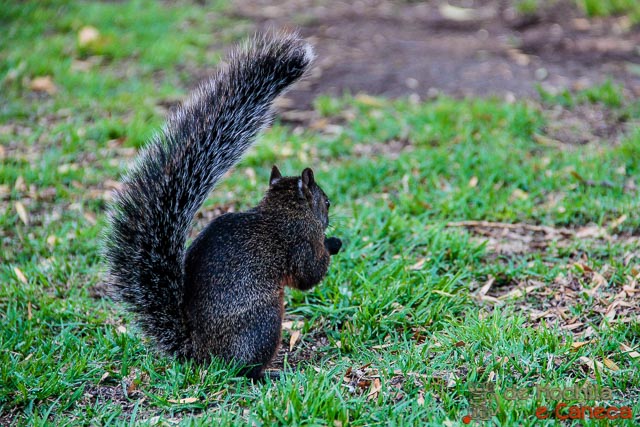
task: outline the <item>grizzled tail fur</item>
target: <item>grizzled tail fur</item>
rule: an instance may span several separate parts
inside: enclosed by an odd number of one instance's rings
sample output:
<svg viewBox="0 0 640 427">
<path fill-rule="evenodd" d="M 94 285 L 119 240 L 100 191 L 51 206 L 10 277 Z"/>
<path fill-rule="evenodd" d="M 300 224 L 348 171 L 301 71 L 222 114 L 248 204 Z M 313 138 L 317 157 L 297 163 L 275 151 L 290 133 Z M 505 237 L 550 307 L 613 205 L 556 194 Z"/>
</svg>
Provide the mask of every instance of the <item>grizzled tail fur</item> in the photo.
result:
<svg viewBox="0 0 640 427">
<path fill-rule="evenodd" d="M 280 35 L 253 38 L 244 49 L 235 50 L 227 59 L 227 65 L 193 92 L 187 101 L 171 114 L 165 126 L 142 151 L 124 179 L 122 189 L 117 192 L 109 210 L 109 226 L 104 235 L 104 254 L 107 270 L 107 281 L 117 298 L 124 301 L 136 315 L 144 333 L 154 339 L 161 350 L 180 357 L 190 357 L 190 340 L 183 309 L 185 244 L 195 214 L 217 182 L 241 157 L 253 143 L 257 133 L 271 121 L 271 105 L 274 99 L 304 74 L 314 57 L 312 47 L 295 35 Z"/>
</svg>

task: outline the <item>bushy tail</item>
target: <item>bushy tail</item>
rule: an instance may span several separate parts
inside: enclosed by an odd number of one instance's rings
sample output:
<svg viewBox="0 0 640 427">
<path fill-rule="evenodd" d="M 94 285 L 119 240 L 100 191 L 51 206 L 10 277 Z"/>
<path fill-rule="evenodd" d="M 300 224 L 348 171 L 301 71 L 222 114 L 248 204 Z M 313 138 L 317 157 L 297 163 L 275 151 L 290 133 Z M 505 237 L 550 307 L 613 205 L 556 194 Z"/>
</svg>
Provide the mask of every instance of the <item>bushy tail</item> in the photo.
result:
<svg viewBox="0 0 640 427">
<path fill-rule="evenodd" d="M 235 50 L 228 58 L 226 66 L 198 88 L 182 106 L 169 117 L 164 128 L 144 149 L 123 181 L 123 188 L 116 195 L 109 212 L 110 227 L 105 234 L 104 250 L 107 266 L 107 280 L 119 298 L 128 304 L 135 313 L 144 332 L 155 339 L 160 349 L 178 356 L 190 356 L 190 341 L 183 310 L 185 244 L 195 214 L 219 179 L 234 165 L 252 144 L 257 133 L 270 122 L 272 100 L 304 74 L 313 58 L 312 47 L 295 35 L 255 37 L 244 49 Z"/>
</svg>

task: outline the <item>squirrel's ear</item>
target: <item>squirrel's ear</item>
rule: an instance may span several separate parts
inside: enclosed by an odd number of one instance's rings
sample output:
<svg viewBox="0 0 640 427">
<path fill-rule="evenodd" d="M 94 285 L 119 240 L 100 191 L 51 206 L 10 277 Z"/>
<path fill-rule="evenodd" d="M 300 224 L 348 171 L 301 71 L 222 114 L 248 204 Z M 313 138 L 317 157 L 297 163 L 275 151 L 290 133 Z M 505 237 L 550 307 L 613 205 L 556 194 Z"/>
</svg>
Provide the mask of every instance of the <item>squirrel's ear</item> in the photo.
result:
<svg viewBox="0 0 640 427">
<path fill-rule="evenodd" d="M 275 164 L 272 168 L 272 169 L 269 181 L 269 185 L 272 186 L 278 180 L 283 177 L 282 176 L 281 173 L 276 165 Z"/>
<path fill-rule="evenodd" d="M 302 173 L 301 178 L 302 179 L 302 183 L 308 187 L 314 184 L 314 175 L 312 169 L 308 168 L 305 168 Z"/>
</svg>

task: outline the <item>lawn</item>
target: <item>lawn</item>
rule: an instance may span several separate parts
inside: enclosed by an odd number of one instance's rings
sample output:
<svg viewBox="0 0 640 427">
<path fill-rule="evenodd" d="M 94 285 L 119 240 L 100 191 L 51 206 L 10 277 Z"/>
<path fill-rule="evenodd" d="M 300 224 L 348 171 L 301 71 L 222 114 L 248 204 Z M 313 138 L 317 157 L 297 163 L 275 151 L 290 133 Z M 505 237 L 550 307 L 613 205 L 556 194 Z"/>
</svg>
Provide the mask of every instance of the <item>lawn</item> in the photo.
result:
<svg viewBox="0 0 640 427">
<path fill-rule="evenodd" d="M 426 102 L 352 94 L 339 98 L 319 97 L 305 124 L 277 121 L 229 177 L 214 192 L 198 216 L 194 233 L 222 211 L 246 209 L 257 203 L 266 188 L 273 163 L 286 174 L 297 174 L 308 165 L 332 201 L 331 233 L 346 243 L 332 263 L 326 280 L 310 292 L 287 291 L 283 349 L 275 365 L 285 371 L 279 380 L 256 384 L 237 377 L 218 361 L 206 366 L 181 363 L 154 352 L 136 328 L 130 315 L 108 298 L 102 280 L 100 241 L 109 196 L 139 147 L 161 126 L 167 111 L 219 62 L 223 48 L 245 37 L 251 26 L 226 12 L 225 2 L 199 3 L 139 0 L 124 2 L 28 2 L 2 6 L 0 16 L 0 145 L 0 424 L 33 425 L 111 424 L 186 425 L 463 425 L 463 418 L 486 406 L 495 425 L 556 425 L 555 415 L 541 421 L 534 415 L 541 405 L 553 409 L 558 401 L 577 406 L 630 407 L 635 420 L 585 420 L 583 425 L 635 425 L 640 416 L 640 246 L 636 238 L 640 235 L 640 102 L 613 81 L 576 92 L 541 93 L 541 101 L 438 97 Z M 607 133 L 589 132 L 588 113 L 596 111 L 610 124 Z M 584 392 L 558 398 L 558 393 L 578 387 Z"/>
</svg>

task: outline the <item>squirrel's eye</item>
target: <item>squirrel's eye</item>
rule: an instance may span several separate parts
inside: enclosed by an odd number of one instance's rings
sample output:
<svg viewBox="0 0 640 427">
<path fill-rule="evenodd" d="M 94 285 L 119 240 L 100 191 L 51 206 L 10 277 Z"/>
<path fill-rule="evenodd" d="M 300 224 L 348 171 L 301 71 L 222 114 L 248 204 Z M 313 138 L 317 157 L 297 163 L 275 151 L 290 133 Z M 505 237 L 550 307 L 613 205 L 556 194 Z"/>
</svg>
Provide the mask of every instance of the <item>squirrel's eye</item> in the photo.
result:
<svg viewBox="0 0 640 427">
<path fill-rule="evenodd" d="M 328 210 L 328 208 L 329 208 L 331 204 L 329 199 L 325 199 L 325 204 Z"/>
</svg>

